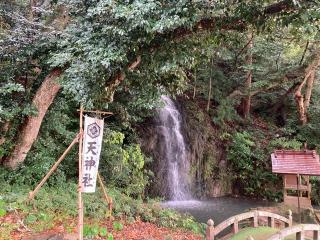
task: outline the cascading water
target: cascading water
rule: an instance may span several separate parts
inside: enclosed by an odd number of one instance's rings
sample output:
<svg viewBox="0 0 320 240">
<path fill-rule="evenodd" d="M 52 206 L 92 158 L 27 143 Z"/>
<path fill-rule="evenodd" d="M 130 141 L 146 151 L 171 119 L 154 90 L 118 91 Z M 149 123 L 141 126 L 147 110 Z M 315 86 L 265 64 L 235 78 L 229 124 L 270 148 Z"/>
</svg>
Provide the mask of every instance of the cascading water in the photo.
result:
<svg viewBox="0 0 320 240">
<path fill-rule="evenodd" d="M 267 203 L 253 200 L 237 198 L 218 198 L 206 200 L 198 200 L 194 199 L 190 190 L 196 188 L 190 180 L 190 162 L 192 158 L 192 147 L 199 147 L 186 144 L 183 134 L 184 127 L 183 122 L 183 118 L 180 113 L 179 108 L 175 101 L 165 96 L 160 97 L 164 103 L 164 107 L 158 110 L 159 112 L 158 117 L 151 122 L 153 127 L 151 131 L 144 129 L 147 137 L 146 146 L 149 146 L 148 150 L 154 153 L 153 158 L 158 161 L 154 170 L 155 174 L 155 183 L 156 194 L 161 193 L 169 198 L 170 201 L 162 202 L 161 207 L 174 209 L 184 213 L 189 213 L 195 217 L 200 222 L 205 222 L 210 218 L 214 218 L 215 222 L 219 223 L 233 215 L 246 211 L 249 208 L 269 205 Z M 187 135 L 195 132 L 188 129 L 190 131 Z M 211 149 L 216 150 L 216 148 Z"/>
<path fill-rule="evenodd" d="M 185 140 L 181 132 L 182 131 L 181 126 L 182 118 L 180 113 L 176 106 L 175 102 L 167 96 L 162 96 L 161 98 L 165 105 L 162 109 L 159 110 L 159 116 L 161 132 L 164 138 L 164 146 L 166 163 L 167 171 L 167 188 L 170 200 L 187 200 L 191 198 L 190 190 L 189 177 L 189 163 L 187 157 Z"/>
</svg>

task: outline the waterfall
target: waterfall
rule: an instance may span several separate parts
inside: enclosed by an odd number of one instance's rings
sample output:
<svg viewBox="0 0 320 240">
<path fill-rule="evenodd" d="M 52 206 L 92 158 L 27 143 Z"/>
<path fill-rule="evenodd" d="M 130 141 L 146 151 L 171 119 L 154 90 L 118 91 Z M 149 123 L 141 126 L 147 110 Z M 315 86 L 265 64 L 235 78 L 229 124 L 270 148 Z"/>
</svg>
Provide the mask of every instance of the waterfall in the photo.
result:
<svg viewBox="0 0 320 240">
<path fill-rule="evenodd" d="M 191 198 L 190 190 L 189 177 L 188 178 L 190 166 L 187 157 L 185 140 L 181 132 L 182 130 L 181 126 L 182 118 L 180 113 L 174 101 L 166 96 L 160 96 L 165 105 L 162 109 L 159 110 L 159 116 L 161 133 L 163 136 L 164 141 L 163 142 L 164 155 L 166 163 L 166 175 L 167 181 L 165 181 L 167 184 L 166 188 L 169 195 L 170 200 L 186 200 Z"/>
</svg>

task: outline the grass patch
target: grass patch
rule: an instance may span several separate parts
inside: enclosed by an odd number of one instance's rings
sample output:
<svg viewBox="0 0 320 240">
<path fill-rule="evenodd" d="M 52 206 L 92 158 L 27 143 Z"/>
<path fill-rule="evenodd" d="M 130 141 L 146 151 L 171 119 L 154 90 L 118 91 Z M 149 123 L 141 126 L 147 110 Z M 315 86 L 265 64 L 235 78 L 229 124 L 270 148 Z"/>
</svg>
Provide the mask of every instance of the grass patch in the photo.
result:
<svg viewBox="0 0 320 240">
<path fill-rule="evenodd" d="M 32 190 L 30 186 L 14 185 L 4 184 L 0 191 L 1 209 L 4 209 L 5 215 L 17 211 L 24 224 L 34 232 L 41 232 L 52 228 L 57 225 L 64 225 L 67 232 L 71 232 L 76 227 L 77 207 L 77 185 L 71 182 L 55 187 L 44 186 L 39 192 L 31 203 L 27 202 L 28 192 Z M 113 198 L 114 202 L 112 215 L 115 217 L 114 227 L 117 231 L 121 231 L 124 226 L 117 221 L 120 220 L 128 224 L 138 219 L 156 224 L 159 226 L 171 228 L 183 228 L 199 234 L 204 232 L 205 226 L 194 221 L 193 217 L 176 212 L 170 209 L 165 209 L 161 208 L 158 201 L 151 200 L 145 201 L 129 197 L 116 188 L 108 187 L 108 194 Z M 102 193 L 98 187 L 96 194 L 83 194 L 85 205 L 84 213 L 85 218 L 91 222 L 102 222 L 109 214 L 108 207 Z M 14 224 L 0 223 L 0 239 L 11 239 L 10 234 L 19 226 Z M 96 228 L 93 233 L 97 233 Z"/>
<path fill-rule="evenodd" d="M 263 240 L 270 236 L 280 230 L 278 229 L 277 229 L 266 227 L 260 227 L 256 228 L 247 228 L 240 230 L 240 232 L 235 235 L 230 239 L 233 240 L 246 240 L 248 236 L 252 236 L 255 240 Z"/>
<path fill-rule="evenodd" d="M 262 226 L 257 228 L 251 228 L 253 227 L 243 229 L 239 231 L 240 232 L 230 238 L 230 240 L 247 240 L 248 235 L 249 236 L 251 236 L 256 240 L 264 240 L 274 234 L 280 230 L 278 229 L 267 227 Z M 293 236 L 286 237 L 285 240 L 294 240 L 296 239 L 295 235 L 291 235 Z"/>
</svg>

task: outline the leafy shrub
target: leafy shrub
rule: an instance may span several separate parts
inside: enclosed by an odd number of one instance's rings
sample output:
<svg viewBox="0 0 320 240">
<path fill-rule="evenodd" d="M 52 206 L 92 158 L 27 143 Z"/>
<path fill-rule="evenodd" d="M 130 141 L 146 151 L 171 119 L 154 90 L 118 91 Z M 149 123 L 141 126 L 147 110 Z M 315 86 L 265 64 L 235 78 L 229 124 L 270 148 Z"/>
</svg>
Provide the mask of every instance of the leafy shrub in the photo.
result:
<svg viewBox="0 0 320 240">
<path fill-rule="evenodd" d="M 105 133 L 105 137 L 103 146 L 100 171 L 103 176 L 107 179 L 110 184 L 121 189 L 128 195 L 136 197 L 141 196 L 143 193 L 148 180 L 148 176 L 144 170 L 145 158 L 141 150 L 139 145 L 135 144 L 128 145 L 124 145 L 125 136 L 123 133 L 110 130 L 111 129 L 106 129 Z"/>
<path fill-rule="evenodd" d="M 5 216 L 7 212 L 5 206 L 6 205 L 4 201 L 0 199 L 0 217 L 1 217 Z"/>
<path fill-rule="evenodd" d="M 227 99 L 223 100 L 222 100 L 219 105 L 216 109 L 214 116 L 212 119 L 214 123 L 218 125 L 223 126 L 227 123 L 225 122 L 229 122 L 237 120 L 237 121 L 241 119 L 240 118 L 235 109 L 234 104 L 231 100 Z"/>
<path fill-rule="evenodd" d="M 280 137 L 280 138 L 275 139 L 270 142 L 270 144 L 273 148 L 282 149 L 292 149 L 297 150 L 301 149 L 302 145 L 303 144 L 299 141 L 295 139 L 289 139 L 284 137 Z"/>
<path fill-rule="evenodd" d="M 122 224 L 119 222 L 113 222 L 113 228 L 117 231 L 121 231 L 123 228 L 123 224 Z"/>
<path fill-rule="evenodd" d="M 311 199 L 313 203 L 314 204 L 319 206 L 320 204 L 320 181 L 319 177 L 312 176 L 311 178 L 310 176 L 310 182 L 312 186 Z"/>
<path fill-rule="evenodd" d="M 100 229 L 98 225 L 84 225 L 83 229 L 83 233 L 84 237 L 91 238 L 97 237 L 99 235 L 99 231 Z"/>
<path fill-rule="evenodd" d="M 231 164 L 234 175 L 234 187 L 244 194 L 247 195 L 264 198 L 271 200 L 281 200 L 281 189 L 274 189 L 280 181 L 279 177 L 272 173 L 271 168 L 270 154 L 271 152 L 269 147 L 262 143 L 260 134 L 255 134 L 260 138 L 255 138 L 250 134 L 245 131 L 243 132 L 236 132 L 231 139 L 233 139 L 228 149 L 227 157 Z"/>
<path fill-rule="evenodd" d="M 106 237 L 108 234 L 107 228 L 103 227 L 101 227 L 99 231 L 99 235 L 102 237 Z"/>
</svg>

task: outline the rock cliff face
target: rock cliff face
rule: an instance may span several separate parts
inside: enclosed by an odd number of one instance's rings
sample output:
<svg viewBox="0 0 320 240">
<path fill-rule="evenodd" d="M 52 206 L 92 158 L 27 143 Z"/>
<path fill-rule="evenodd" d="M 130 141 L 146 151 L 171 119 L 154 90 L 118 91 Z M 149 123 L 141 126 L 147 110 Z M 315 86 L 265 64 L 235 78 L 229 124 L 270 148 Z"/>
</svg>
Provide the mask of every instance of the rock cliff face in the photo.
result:
<svg viewBox="0 0 320 240">
<path fill-rule="evenodd" d="M 190 164 L 190 187 L 194 197 L 198 198 L 222 196 L 231 193 L 231 180 L 232 175 L 228 171 L 228 166 L 225 157 L 225 148 L 221 139 L 221 131 L 212 125 L 210 118 L 195 102 L 182 98 L 178 98 L 176 103 L 182 117 L 182 133 L 185 139 L 186 145 L 186 157 Z M 165 155 L 164 137 L 161 133 L 160 123 L 157 117 L 152 118 L 154 119 L 149 119 L 139 126 L 138 129 L 140 136 L 142 148 L 146 155 L 152 157 L 153 161 L 148 166 L 154 173 L 154 179 L 149 188 L 149 193 L 153 196 L 161 196 L 167 198 L 169 197 L 168 186 L 169 183 L 167 179 L 168 167 L 166 163 Z"/>
</svg>

